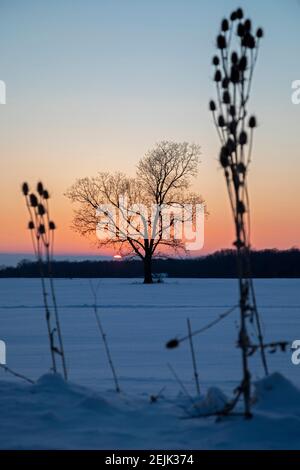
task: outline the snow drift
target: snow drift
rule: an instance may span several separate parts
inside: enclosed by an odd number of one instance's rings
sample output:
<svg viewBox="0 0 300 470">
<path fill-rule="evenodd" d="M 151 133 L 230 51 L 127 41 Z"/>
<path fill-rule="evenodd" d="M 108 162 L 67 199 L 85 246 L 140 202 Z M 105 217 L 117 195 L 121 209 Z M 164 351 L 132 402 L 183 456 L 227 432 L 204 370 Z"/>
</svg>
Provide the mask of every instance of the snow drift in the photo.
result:
<svg viewBox="0 0 300 470">
<path fill-rule="evenodd" d="M 148 396 L 140 397 L 132 395 L 118 394 L 112 391 L 101 393 L 70 383 L 66 383 L 59 375 L 45 374 L 33 385 L 0 380 L 0 448 L 5 449 L 175 449 L 300 449 L 300 391 L 290 382 L 277 372 L 270 376 L 257 382 L 255 388 L 254 419 L 245 422 L 242 417 L 227 417 L 216 423 L 215 417 L 205 418 L 191 417 L 190 413 L 192 405 L 188 398 L 182 395 L 172 398 L 162 397 L 155 403 L 151 403 Z M 227 399 L 220 389 L 212 388 L 204 396 L 197 399 L 197 412 L 206 413 L 219 410 Z"/>
</svg>

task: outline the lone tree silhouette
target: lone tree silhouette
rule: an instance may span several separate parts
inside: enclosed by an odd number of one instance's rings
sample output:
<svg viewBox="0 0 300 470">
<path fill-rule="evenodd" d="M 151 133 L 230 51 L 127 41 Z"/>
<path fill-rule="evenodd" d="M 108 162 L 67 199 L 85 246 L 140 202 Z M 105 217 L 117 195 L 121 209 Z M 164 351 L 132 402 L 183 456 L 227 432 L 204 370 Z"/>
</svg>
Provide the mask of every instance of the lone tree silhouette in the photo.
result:
<svg viewBox="0 0 300 470">
<path fill-rule="evenodd" d="M 82 235 L 94 238 L 100 248 L 111 247 L 123 256 L 140 258 L 143 262 L 144 270 L 144 283 L 149 284 L 153 282 L 152 269 L 152 257 L 164 254 L 170 250 L 177 252 L 186 250 L 184 235 L 178 236 L 178 223 L 188 222 L 195 224 L 195 204 L 204 204 L 202 196 L 188 191 L 192 178 L 196 177 L 200 151 L 199 146 L 192 144 L 163 141 L 159 143 L 139 161 L 135 178 L 129 177 L 122 173 L 100 173 L 95 177 L 78 179 L 72 187 L 67 191 L 66 195 L 72 202 L 77 204 L 73 222 L 73 228 Z M 98 241 L 95 235 L 98 230 Z"/>
</svg>

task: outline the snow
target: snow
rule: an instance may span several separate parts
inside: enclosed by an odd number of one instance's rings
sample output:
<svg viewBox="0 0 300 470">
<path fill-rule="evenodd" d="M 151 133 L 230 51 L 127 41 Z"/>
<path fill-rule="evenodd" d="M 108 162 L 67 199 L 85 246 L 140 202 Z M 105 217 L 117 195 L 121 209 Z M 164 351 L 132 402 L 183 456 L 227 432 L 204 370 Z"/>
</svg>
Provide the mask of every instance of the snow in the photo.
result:
<svg viewBox="0 0 300 470">
<path fill-rule="evenodd" d="M 300 391 L 296 388 L 280 374 L 276 373 L 256 383 L 256 402 L 253 408 L 254 418 L 248 422 L 240 417 L 228 417 L 218 421 L 213 417 L 207 418 L 195 417 L 197 413 L 207 413 L 219 407 L 223 401 L 224 395 L 219 389 L 212 389 L 193 407 L 187 398 L 179 394 L 176 398 L 170 399 L 162 397 L 154 404 L 148 400 L 124 394 L 119 395 L 115 392 L 96 392 L 72 383 L 66 383 L 59 375 L 49 374 L 44 375 L 33 385 L 0 381 L 0 411 L 1 415 L 0 430 L 0 447 L 6 449 L 190 449 L 299 449 L 300 425 Z"/>
<path fill-rule="evenodd" d="M 191 319 L 193 329 L 200 328 L 236 303 L 237 288 L 235 280 L 166 280 L 164 284 L 145 286 L 138 280 L 104 279 L 100 281 L 99 296 L 99 310 L 109 343 L 122 390 L 121 394 L 115 393 L 101 338 L 97 330 L 92 308 L 92 299 L 88 279 L 56 280 L 57 295 L 70 379 L 66 384 L 60 376 L 47 373 L 50 363 L 39 281 L 34 279 L 2 279 L 0 283 L 0 339 L 5 340 L 7 348 L 7 366 L 38 381 L 33 386 L 0 371 L 0 447 L 6 449 L 82 448 L 101 449 L 194 449 L 299 449 L 300 432 L 300 377 L 298 368 L 291 363 L 291 352 L 268 355 L 270 370 L 276 372 L 264 379 L 259 357 L 251 358 L 251 369 L 256 385 L 254 410 L 255 418 L 247 423 L 239 417 L 226 418 L 216 423 L 215 418 L 194 417 L 218 411 L 227 400 L 240 379 L 240 353 L 235 347 L 237 333 L 238 311 L 233 314 L 194 340 L 200 379 L 201 396 L 196 396 L 188 342 L 173 351 L 163 347 L 168 339 L 186 334 L 186 317 Z M 300 325 L 298 298 L 300 280 L 256 280 L 258 302 L 262 316 L 266 340 L 286 340 L 291 342 L 299 337 Z M 167 367 L 170 362 L 192 398 L 183 393 Z M 152 404 L 149 396 L 158 394 L 163 389 L 158 400 Z"/>
<path fill-rule="evenodd" d="M 229 399 L 221 390 L 215 387 L 210 387 L 207 391 L 206 395 L 200 399 L 196 400 L 192 407 L 191 406 L 189 411 L 193 414 L 191 415 L 207 416 L 211 414 L 217 413 L 222 411 L 227 403 L 228 403 Z"/>
</svg>

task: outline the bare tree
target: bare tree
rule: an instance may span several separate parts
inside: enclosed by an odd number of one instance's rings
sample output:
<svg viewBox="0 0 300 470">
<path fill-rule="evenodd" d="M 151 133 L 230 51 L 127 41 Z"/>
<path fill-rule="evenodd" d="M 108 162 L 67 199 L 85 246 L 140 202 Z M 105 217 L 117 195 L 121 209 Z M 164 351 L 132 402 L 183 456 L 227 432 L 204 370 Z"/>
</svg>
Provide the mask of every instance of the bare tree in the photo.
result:
<svg viewBox="0 0 300 470">
<path fill-rule="evenodd" d="M 196 220 L 195 204 L 201 204 L 204 208 L 204 202 L 200 195 L 189 191 L 189 186 L 192 178 L 196 176 L 200 151 L 199 146 L 186 143 L 179 143 L 163 141 L 159 143 L 138 162 L 136 177 L 132 178 L 120 173 L 99 173 L 96 177 L 79 179 L 65 194 L 73 203 L 77 203 L 73 223 L 73 228 L 82 235 L 94 237 L 99 247 L 112 247 L 119 253 L 126 257 L 134 256 L 139 258 L 143 261 L 144 271 L 144 283 L 152 283 L 152 258 L 162 254 L 161 248 L 165 251 L 186 251 L 186 242 L 187 236 L 183 232 L 183 223 L 190 223 L 191 227 L 195 228 Z"/>
</svg>

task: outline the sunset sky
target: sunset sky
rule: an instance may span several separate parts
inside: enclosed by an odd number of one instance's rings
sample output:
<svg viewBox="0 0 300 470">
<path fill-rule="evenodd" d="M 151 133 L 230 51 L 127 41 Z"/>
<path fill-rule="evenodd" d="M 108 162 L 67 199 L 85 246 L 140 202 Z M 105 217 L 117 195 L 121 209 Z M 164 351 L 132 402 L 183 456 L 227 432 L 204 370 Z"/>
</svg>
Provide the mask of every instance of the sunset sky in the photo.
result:
<svg viewBox="0 0 300 470">
<path fill-rule="evenodd" d="M 7 105 L 0 105 L 0 164 L 1 192 L 0 207 L 1 219 L 0 252 L 31 252 L 31 247 L 24 204 L 19 185 L 25 180 L 33 184 L 40 179 L 44 181 L 52 194 L 52 211 L 58 227 L 56 253 L 96 253 L 89 241 L 71 231 L 72 207 L 63 194 L 76 178 L 95 175 L 99 171 L 122 171 L 133 175 L 139 158 L 159 140 L 189 141 L 201 145 L 202 153 L 198 176 L 192 187 L 205 197 L 210 215 L 206 223 L 204 253 L 231 246 L 233 238 L 233 228 L 227 200 L 223 174 L 218 165 L 218 142 L 208 109 L 208 101 L 214 94 L 211 61 L 219 20 L 240 5 L 257 25 L 263 27 L 265 32 L 255 76 L 250 109 L 259 118 L 250 176 L 250 189 L 252 205 L 252 239 L 254 248 L 288 248 L 299 245 L 300 231 L 299 208 L 300 184 L 300 107 L 291 103 L 291 82 L 300 78 L 300 3 L 296 0 L 212 0 L 51 0 L 0 0 L 0 79 L 7 83 Z"/>
</svg>

